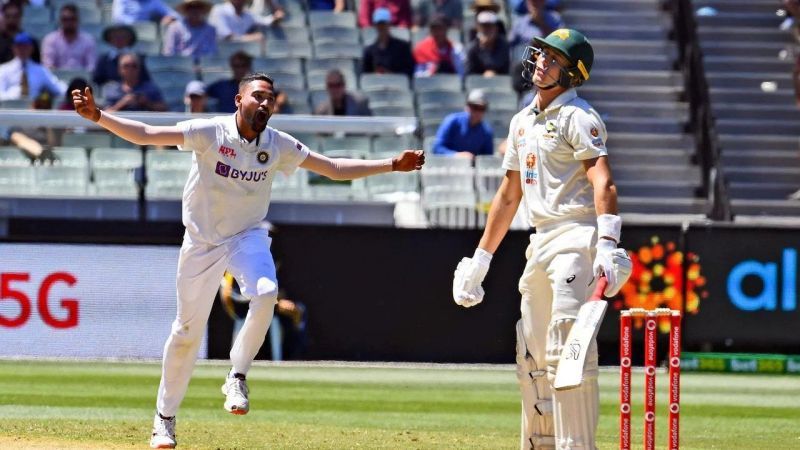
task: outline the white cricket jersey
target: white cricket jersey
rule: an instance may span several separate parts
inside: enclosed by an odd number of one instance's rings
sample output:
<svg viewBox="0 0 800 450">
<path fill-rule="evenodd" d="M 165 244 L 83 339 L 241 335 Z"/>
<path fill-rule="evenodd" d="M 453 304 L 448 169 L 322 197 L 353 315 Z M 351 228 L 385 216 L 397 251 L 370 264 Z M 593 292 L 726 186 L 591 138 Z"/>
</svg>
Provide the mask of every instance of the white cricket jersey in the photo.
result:
<svg viewBox="0 0 800 450">
<path fill-rule="evenodd" d="M 544 111 L 538 112 L 534 109 L 535 100 L 513 117 L 510 123 L 507 150 L 502 164 L 503 169 L 519 171 L 528 219 L 531 226 L 539 227 L 569 219 L 584 220 L 595 215 L 593 190 L 581 161 L 607 155 L 605 143 L 607 135 L 605 125 L 597 112 L 584 100 L 578 97 L 575 89 L 569 89 L 554 99 Z"/>
<path fill-rule="evenodd" d="M 293 137 L 268 126 L 255 141 L 249 143 L 240 137 L 234 114 L 207 119 L 194 119 L 177 123 L 184 135 L 184 144 L 180 150 L 193 150 L 193 162 L 183 194 L 182 220 L 192 240 L 217 245 L 231 237 L 254 226 L 263 220 L 268 210 L 273 179 L 278 169 L 290 176 L 309 154 L 309 149 Z"/>
</svg>

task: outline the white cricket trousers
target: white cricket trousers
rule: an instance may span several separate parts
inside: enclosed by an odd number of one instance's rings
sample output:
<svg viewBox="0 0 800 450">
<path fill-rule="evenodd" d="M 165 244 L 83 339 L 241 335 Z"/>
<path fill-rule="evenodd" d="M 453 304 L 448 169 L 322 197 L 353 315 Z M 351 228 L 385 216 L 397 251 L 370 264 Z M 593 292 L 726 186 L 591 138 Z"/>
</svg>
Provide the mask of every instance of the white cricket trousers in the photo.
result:
<svg viewBox="0 0 800 450">
<path fill-rule="evenodd" d="M 566 338 L 580 307 L 588 299 L 594 279 L 592 267 L 595 253 L 596 231 L 595 219 L 562 224 L 552 228 L 537 229 L 526 252 L 527 264 L 519 282 L 523 334 L 527 349 L 539 370 L 546 369 L 548 382 L 542 383 L 541 396 L 553 399 L 553 415 L 556 449 L 593 449 L 596 429 L 599 398 L 597 387 L 597 350 L 594 342 L 588 353 L 584 374 L 584 384 L 579 388 L 561 392 L 554 391 L 551 386 Z"/>
<path fill-rule="evenodd" d="M 193 242 L 186 234 L 181 248 L 177 270 L 177 314 L 164 348 L 161 380 L 158 391 L 157 402 L 157 411 L 166 417 L 175 415 L 185 395 L 195 363 L 198 351 L 220 282 L 226 270 L 233 274 L 239 284 L 242 295 L 250 299 L 249 310 L 242 327 L 230 351 L 231 362 L 235 372 L 246 374 L 263 342 L 274 313 L 278 290 L 275 265 L 270 250 L 271 239 L 265 228 L 252 228 L 233 237 L 223 244 L 215 245 Z"/>
</svg>

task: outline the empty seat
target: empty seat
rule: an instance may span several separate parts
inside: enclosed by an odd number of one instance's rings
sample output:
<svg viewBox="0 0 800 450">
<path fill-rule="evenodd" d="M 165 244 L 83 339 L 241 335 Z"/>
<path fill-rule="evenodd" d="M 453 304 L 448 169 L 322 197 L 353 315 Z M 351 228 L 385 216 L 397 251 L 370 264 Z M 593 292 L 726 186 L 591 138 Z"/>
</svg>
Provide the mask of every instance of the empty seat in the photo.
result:
<svg viewBox="0 0 800 450">
<path fill-rule="evenodd" d="M 512 83 L 510 75 L 496 75 L 492 77 L 485 77 L 481 75 L 468 75 L 465 79 L 465 87 L 467 91 L 474 89 L 482 89 L 488 92 L 512 92 Z"/>
<path fill-rule="evenodd" d="M 462 82 L 459 75 L 451 74 L 439 74 L 428 77 L 419 77 L 414 79 L 414 90 L 418 93 L 429 91 L 447 91 L 462 92 Z"/>
<path fill-rule="evenodd" d="M 82 147 L 86 148 L 103 147 L 111 147 L 111 134 L 104 132 L 72 133 L 67 132 L 62 137 L 62 146 L 71 147 Z"/>
<path fill-rule="evenodd" d="M 475 228 L 478 223 L 477 199 L 474 190 L 462 190 L 443 187 L 438 189 L 425 188 L 423 192 L 423 208 L 429 227 L 450 228 Z"/>
<path fill-rule="evenodd" d="M 186 72 L 194 72 L 195 68 L 194 63 L 191 57 L 181 56 L 174 56 L 155 55 L 147 57 L 146 62 L 147 67 L 150 72 L 157 72 L 163 70 L 180 70 Z"/>
<path fill-rule="evenodd" d="M 276 173 L 274 177 L 271 189 L 271 195 L 273 199 L 282 200 L 296 200 L 306 198 L 310 196 L 310 192 L 308 182 L 308 172 L 303 169 L 298 169 L 291 175 L 287 177 L 283 172 Z"/>
<path fill-rule="evenodd" d="M 366 92 L 370 102 L 370 106 L 393 106 L 413 108 L 414 103 L 412 95 L 409 91 L 385 90 L 375 90 Z"/>
<path fill-rule="evenodd" d="M 382 74 L 368 73 L 361 75 L 360 80 L 361 82 L 360 87 L 362 91 L 385 90 L 396 90 L 409 91 L 409 80 L 407 76 L 400 74 Z"/>
<path fill-rule="evenodd" d="M 370 107 L 373 116 L 402 117 L 415 117 L 415 113 L 413 107 L 405 106 L 383 105 L 377 104 L 379 105 L 371 105 Z"/>
<path fill-rule="evenodd" d="M 312 29 L 326 27 L 335 26 L 356 29 L 356 17 L 354 13 L 349 11 L 343 11 L 335 14 L 333 11 L 325 11 L 313 10 L 308 13 L 309 24 Z"/>
<path fill-rule="evenodd" d="M 94 182 L 93 187 L 94 193 L 99 196 L 121 198 L 135 198 L 138 194 L 138 188 L 135 177 L 135 170 L 142 168 L 142 152 L 136 149 L 104 148 L 94 148 L 90 155 L 90 165 Z"/>
<path fill-rule="evenodd" d="M 8 146 L 6 147 L 0 147 L 0 166 L 7 167 L 24 167 L 30 165 L 30 160 L 19 148 L 12 146 Z"/>
<path fill-rule="evenodd" d="M 0 196 L 30 195 L 34 193 L 34 169 L 28 162 L 27 165 L 15 167 L 14 166 L 0 165 Z"/>
<path fill-rule="evenodd" d="M 145 163 L 147 182 L 145 189 L 145 196 L 149 199 L 180 199 L 192 164 L 192 156 L 191 152 L 168 150 L 148 150 L 145 155 Z"/>
<path fill-rule="evenodd" d="M 73 167 L 62 165 L 45 165 L 34 167 L 35 179 L 35 190 L 37 194 L 48 196 L 85 196 L 87 193 L 88 179 L 88 174 L 85 167 Z"/>
<path fill-rule="evenodd" d="M 347 136 L 343 137 L 324 137 L 321 143 L 323 152 L 327 154 L 330 152 L 343 150 L 348 151 L 357 151 L 364 152 L 368 154 L 371 150 L 371 142 L 369 137 L 365 136 Z"/>
<path fill-rule="evenodd" d="M 254 58 L 253 63 L 253 70 L 256 71 L 269 73 L 274 72 L 294 73 L 303 74 L 303 63 L 302 59 L 289 57 L 283 58 L 278 58 L 264 57 L 262 58 Z"/>
<path fill-rule="evenodd" d="M 312 28 L 312 38 L 315 44 L 318 44 L 326 42 L 332 42 L 352 45 L 360 47 L 360 35 L 357 29 L 350 27 L 330 26 Z"/>
<path fill-rule="evenodd" d="M 354 45 L 353 43 L 325 41 L 320 43 L 314 43 L 313 47 L 314 55 L 318 56 L 339 57 L 359 59 L 362 57 L 362 50 L 360 45 Z"/>
<path fill-rule="evenodd" d="M 387 173 L 370 176 L 365 179 L 366 188 L 371 199 L 379 200 L 377 199 L 392 200 L 392 196 L 400 193 L 419 192 L 419 176 L 417 171 L 403 173 Z"/>
<path fill-rule="evenodd" d="M 218 45 L 218 53 L 221 57 L 226 58 L 239 51 L 243 51 L 251 56 L 256 57 L 262 56 L 262 41 L 256 41 L 245 42 L 237 41 L 220 41 Z"/>
<path fill-rule="evenodd" d="M 418 106 L 422 109 L 426 106 L 432 106 L 452 108 L 454 110 L 460 110 L 465 106 L 466 98 L 462 92 L 454 91 L 432 91 L 417 92 L 416 97 Z"/>
</svg>

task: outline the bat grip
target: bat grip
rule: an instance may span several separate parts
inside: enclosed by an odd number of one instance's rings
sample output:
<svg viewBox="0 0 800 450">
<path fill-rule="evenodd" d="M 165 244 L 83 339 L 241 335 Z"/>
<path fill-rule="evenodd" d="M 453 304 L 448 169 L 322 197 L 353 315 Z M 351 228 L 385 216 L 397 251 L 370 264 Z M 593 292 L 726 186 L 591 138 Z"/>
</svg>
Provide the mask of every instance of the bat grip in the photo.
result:
<svg viewBox="0 0 800 450">
<path fill-rule="evenodd" d="M 604 275 L 598 278 L 597 284 L 591 296 L 588 300 L 591 301 L 598 300 L 602 300 L 604 292 L 607 286 L 608 282 L 607 278 Z"/>
</svg>

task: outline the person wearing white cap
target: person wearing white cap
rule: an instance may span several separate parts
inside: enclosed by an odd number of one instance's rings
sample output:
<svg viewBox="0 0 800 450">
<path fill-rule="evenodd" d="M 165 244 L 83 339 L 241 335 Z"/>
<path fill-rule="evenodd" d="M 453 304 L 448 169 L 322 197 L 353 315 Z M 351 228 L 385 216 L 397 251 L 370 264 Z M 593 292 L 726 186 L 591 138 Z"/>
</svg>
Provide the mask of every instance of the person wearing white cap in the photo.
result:
<svg viewBox="0 0 800 450">
<path fill-rule="evenodd" d="M 509 47 L 505 39 L 500 37 L 497 24 L 499 20 L 497 14 L 491 11 L 483 11 L 477 14 L 478 31 L 476 37 L 470 45 L 467 54 L 466 70 L 467 74 L 477 74 L 489 77 L 498 74 L 508 74 L 510 66 Z"/>
<path fill-rule="evenodd" d="M 485 113 L 489 106 L 484 91 L 474 88 L 468 95 L 465 111 L 454 113 L 447 116 L 441 124 L 437 132 L 433 147 L 433 154 L 473 159 L 475 155 L 490 155 L 494 153 L 493 142 L 493 131 L 490 125 L 483 120 Z"/>
<path fill-rule="evenodd" d="M 186 106 L 187 112 L 192 113 L 201 113 L 210 112 L 206 110 L 207 98 L 205 85 L 202 81 L 196 80 L 192 80 L 187 85 L 185 90 L 184 103 Z"/>
</svg>

